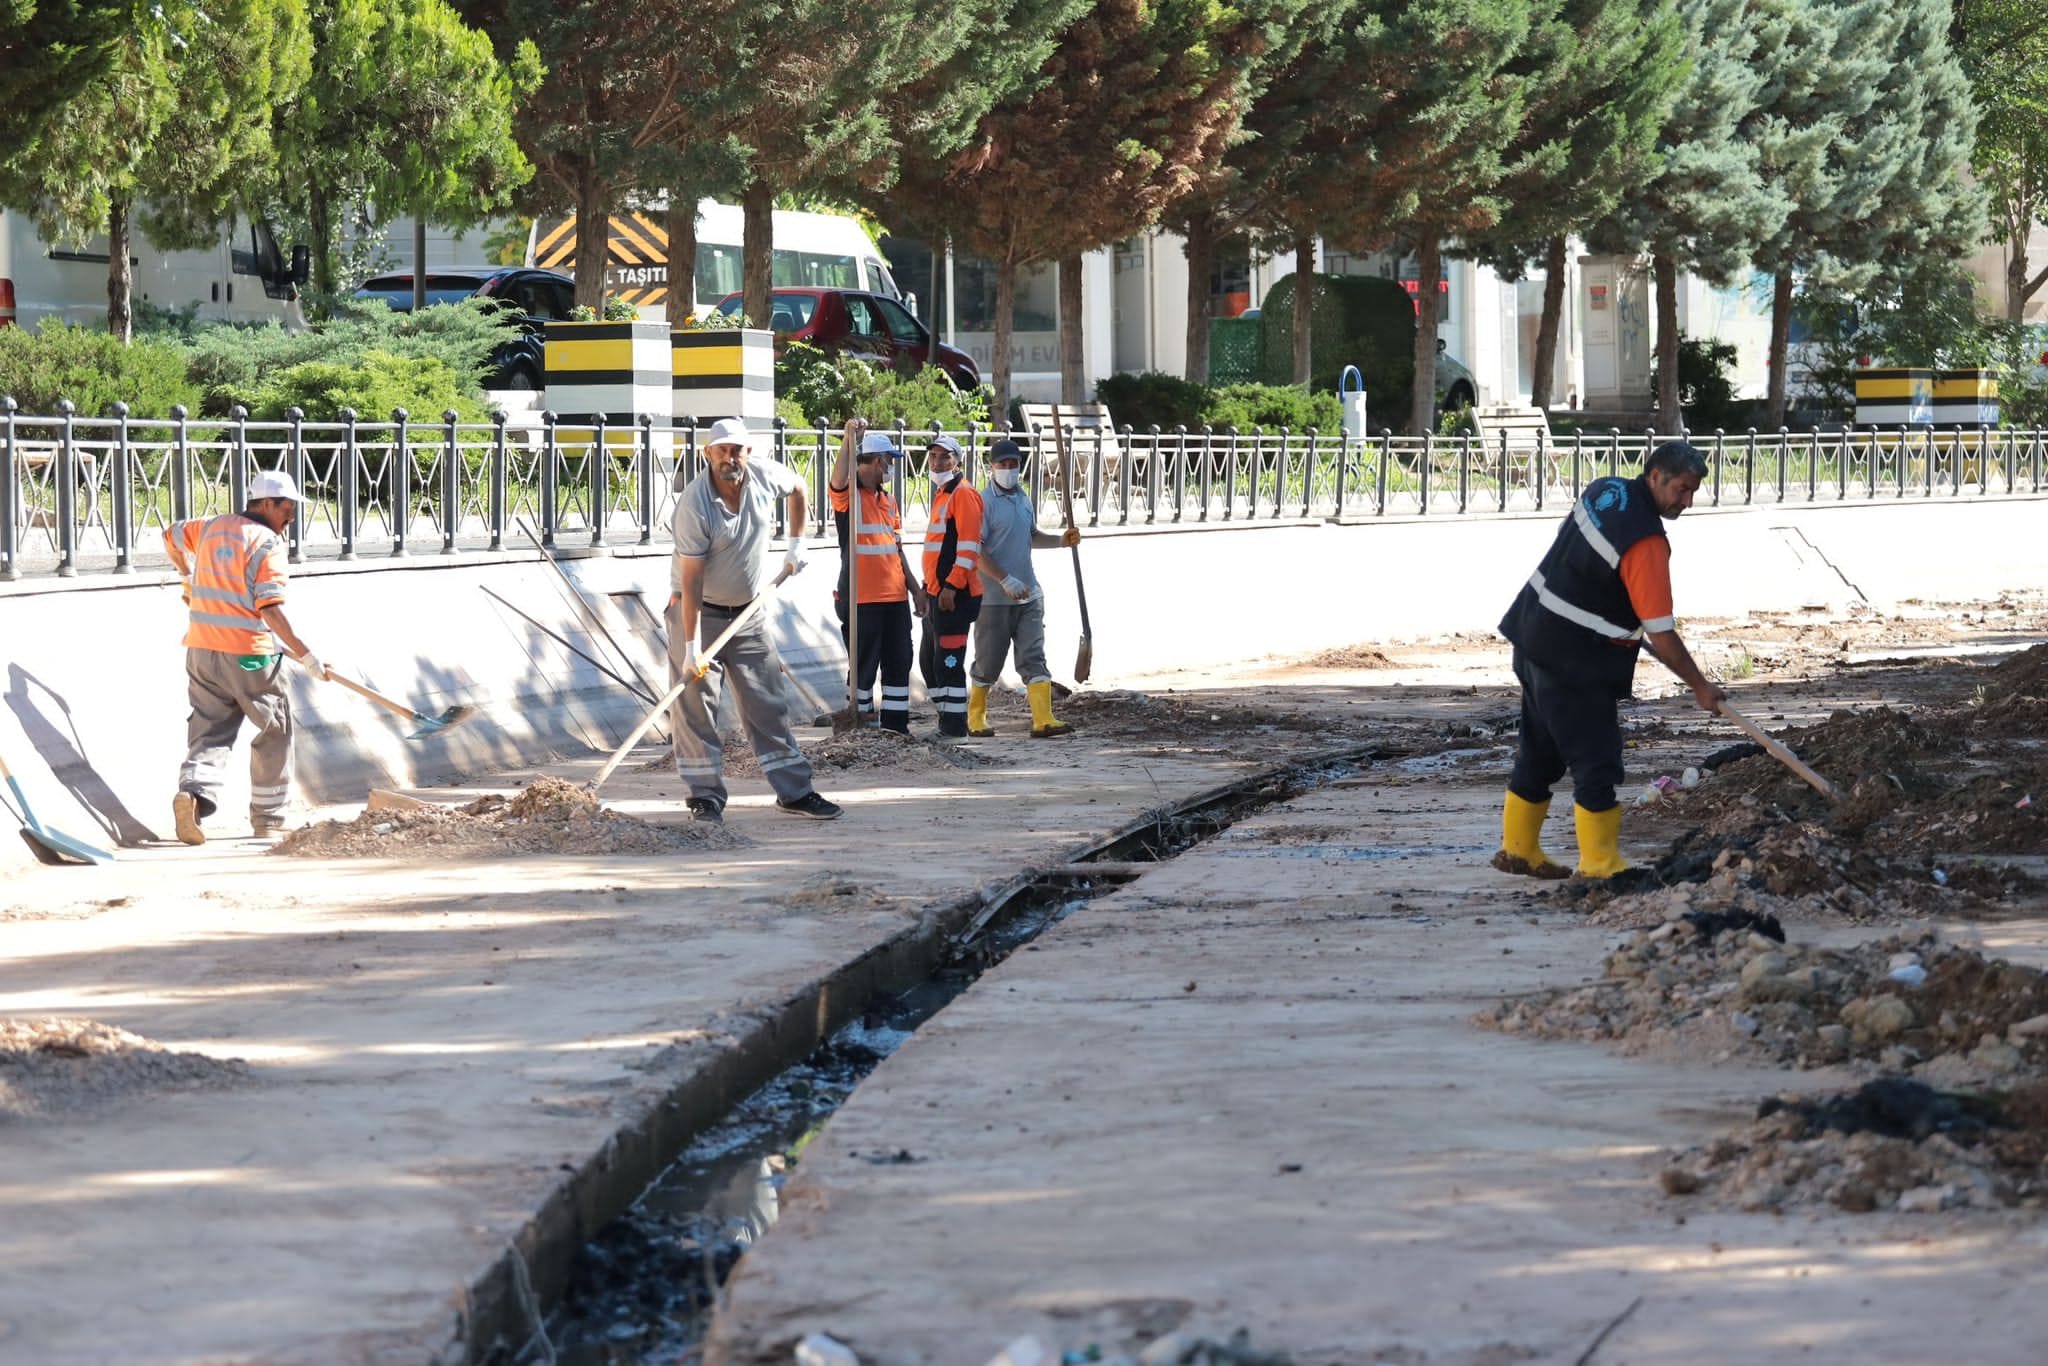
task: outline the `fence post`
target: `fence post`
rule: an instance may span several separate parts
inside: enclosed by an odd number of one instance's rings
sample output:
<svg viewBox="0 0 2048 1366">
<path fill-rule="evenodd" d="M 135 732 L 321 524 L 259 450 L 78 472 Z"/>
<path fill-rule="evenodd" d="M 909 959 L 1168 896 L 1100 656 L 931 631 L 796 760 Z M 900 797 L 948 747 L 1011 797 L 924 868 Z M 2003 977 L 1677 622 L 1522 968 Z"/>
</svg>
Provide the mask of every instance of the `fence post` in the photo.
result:
<svg viewBox="0 0 2048 1366">
<path fill-rule="evenodd" d="M 1714 433 L 1714 442 L 1712 458 L 1712 499 L 1711 506 L 1719 507 L 1722 501 L 1725 448 L 1725 431 L 1717 427 Z"/>
<path fill-rule="evenodd" d="M 412 459 L 409 426 L 409 412 L 403 407 L 393 408 L 391 416 L 396 428 L 394 450 L 388 463 L 392 492 L 391 508 L 393 535 L 393 557 L 407 556 L 407 539 L 411 514 L 411 487 Z"/>
<path fill-rule="evenodd" d="M 59 399 L 58 407 L 63 423 L 54 479 L 55 486 L 60 577 L 75 577 L 77 573 L 76 558 L 77 539 L 76 510 L 76 454 L 74 439 L 75 404 L 67 399 Z"/>
<path fill-rule="evenodd" d="M 836 449 L 831 458 L 826 458 L 830 430 L 821 418 L 816 426 L 810 507 L 814 518 L 813 538 L 822 541 L 828 528 L 834 526 L 829 501 L 829 481 L 832 467 L 837 458 Z"/>
<path fill-rule="evenodd" d="M 1188 432 L 1185 424 L 1175 424 L 1176 443 L 1173 464 L 1173 510 L 1171 521 L 1178 524 L 1183 518 L 1188 487 L 1187 478 L 1187 446 Z"/>
<path fill-rule="evenodd" d="M 1127 422 L 1122 429 L 1122 446 L 1123 452 L 1118 471 L 1119 524 L 1128 525 L 1130 521 L 1130 500 L 1131 488 L 1130 467 L 1134 458 L 1133 429 Z M 1151 462 L 1148 457 L 1148 469 Z"/>
<path fill-rule="evenodd" d="M 1584 433 L 1582 429 L 1574 429 L 1571 459 L 1570 498 L 1575 504 L 1583 486 L 1583 449 Z"/>
<path fill-rule="evenodd" d="M 776 461 L 788 468 L 787 419 L 777 414 L 772 420 L 772 450 Z M 786 537 L 789 533 L 787 522 L 787 498 L 776 498 L 774 502 L 774 534 L 778 537 Z"/>
<path fill-rule="evenodd" d="M 1318 429 L 1312 425 L 1305 429 L 1306 453 L 1303 458 L 1301 516 L 1305 519 L 1310 515 L 1313 503 L 1316 465 L 1318 449 Z"/>
<path fill-rule="evenodd" d="M 1375 516 L 1383 518 L 1386 514 L 1388 499 L 1389 467 L 1392 456 L 1391 442 L 1393 434 L 1391 428 L 1383 427 L 1379 435 L 1379 448 L 1375 476 Z"/>
<path fill-rule="evenodd" d="M 635 517 L 639 531 L 637 543 L 644 546 L 651 544 L 653 535 L 652 521 L 655 503 L 653 492 L 655 465 L 653 450 L 654 414 L 642 413 L 639 417 L 641 437 L 635 459 L 636 477 Z"/>
<path fill-rule="evenodd" d="M 1206 422 L 1203 427 L 1203 450 L 1198 482 L 1201 504 L 1198 521 L 1206 522 L 1209 518 L 1212 494 L 1214 467 L 1214 427 Z"/>
<path fill-rule="evenodd" d="M 1472 435 L 1469 429 L 1459 433 L 1458 438 L 1459 453 L 1458 511 L 1462 514 L 1468 511 L 1470 500 L 1471 448 Z"/>
<path fill-rule="evenodd" d="M 171 517 L 174 522 L 191 518 L 191 498 L 190 493 L 191 471 L 189 444 L 188 411 L 183 404 L 173 406 L 171 414 L 175 423 L 170 486 L 171 502 Z"/>
<path fill-rule="evenodd" d="M 231 409 L 230 416 L 234 426 L 233 448 L 229 457 L 229 512 L 238 512 L 246 506 L 251 463 L 247 443 L 247 429 L 248 411 L 245 406 L 236 403 Z"/>
<path fill-rule="evenodd" d="M 351 561 L 357 558 L 359 529 L 360 449 L 357 425 L 359 416 L 354 408 L 344 408 L 341 413 L 344 423 L 344 443 L 339 484 L 341 560 Z"/>
<path fill-rule="evenodd" d="M 441 485 L 442 503 L 442 555 L 456 554 L 457 532 L 461 510 L 461 474 L 463 462 L 458 427 L 460 415 L 455 409 L 444 409 L 442 416 L 446 429 L 446 436 Z"/>
<path fill-rule="evenodd" d="M 116 401 L 111 408 L 117 423 L 117 435 L 113 469 L 108 476 L 112 494 L 116 559 L 114 570 L 116 574 L 132 574 L 134 544 L 132 470 L 129 418 L 130 407 L 124 402 Z"/>
<path fill-rule="evenodd" d="M 1498 504 L 1498 510 L 1504 512 L 1508 509 L 1512 469 L 1509 435 L 1504 429 L 1501 433 Z"/>
<path fill-rule="evenodd" d="M 593 444 L 589 458 L 587 485 L 590 501 L 590 545 L 601 548 L 605 543 L 605 524 L 608 513 L 609 479 L 609 463 L 608 414 L 600 412 L 596 415 Z"/>
<path fill-rule="evenodd" d="M 292 563 L 303 562 L 307 502 L 306 475 L 306 455 L 303 438 L 303 410 L 294 405 L 286 411 L 290 425 L 290 439 L 286 458 L 287 470 L 301 496 L 295 506 L 294 517 L 290 527 L 288 559 Z"/>
<path fill-rule="evenodd" d="M 551 408 L 542 413 L 544 436 L 539 473 L 539 516 L 541 544 L 545 549 L 553 549 L 555 535 L 557 472 L 557 414 Z"/>
<path fill-rule="evenodd" d="M 1434 431 L 1426 428 L 1423 434 L 1423 442 L 1419 468 L 1418 511 L 1420 515 L 1428 515 L 1431 485 L 1433 481 L 1435 438 Z"/>
<path fill-rule="evenodd" d="M 1551 462 L 1551 440 L 1546 416 L 1545 425 L 1537 432 L 1537 447 L 1535 452 L 1531 483 L 1535 510 L 1542 511 L 1544 507 Z"/>
<path fill-rule="evenodd" d="M 15 423 L 18 404 L 11 396 L 0 396 L 0 426 L 4 428 L 4 468 L 0 468 L 0 581 L 18 580 L 18 536 L 20 495 Z"/>
<path fill-rule="evenodd" d="M 493 411 L 494 438 L 490 460 L 489 483 L 486 513 L 489 551 L 502 551 L 508 518 L 508 483 L 507 414 L 500 408 Z"/>
</svg>

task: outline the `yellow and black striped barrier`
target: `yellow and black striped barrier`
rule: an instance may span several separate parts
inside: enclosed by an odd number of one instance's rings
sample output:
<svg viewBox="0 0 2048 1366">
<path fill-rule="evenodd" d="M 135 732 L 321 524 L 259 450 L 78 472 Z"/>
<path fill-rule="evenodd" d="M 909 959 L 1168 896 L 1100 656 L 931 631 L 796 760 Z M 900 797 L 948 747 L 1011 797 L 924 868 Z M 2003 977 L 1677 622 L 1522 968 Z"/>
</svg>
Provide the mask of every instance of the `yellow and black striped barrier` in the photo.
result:
<svg viewBox="0 0 2048 1366">
<path fill-rule="evenodd" d="M 546 325 L 544 356 L 546 406 L 557 415 L 558 440 L 580 443 L 594 439 L 594 431 L 575 424 L 604 422 L 607 446 L 633 446 L 640 417 L 651 416 L 664 428 L 672 418 L 668 328 L 665 323 L 549 321 Z"/>
<path fill-rule="evenodd" d="M 724 418 L 741 418 L 758 428 L 772 425 L 775 412 L 773 335 L 768 329 L 676 329 L 672 334 L 672 412 L 704 424 Z"/>
<path fill-rule="evenodd" d="M 1937 372 L 1933 385 L 1933 421 L 1940 426 L 1971 427 L 1997 426 L 2000 420 L 1999 386 L 1993 372 L 1984 368 Z"/>
<path fill-rule="evenodd" d="M 1934 371 L 1907 367 L 1881 369 L 1858 369 L 1855 373 L 1855 423 L 1860 426 L 1902 426 L 1931 424 L 1934 420 Z"/>
</svg>

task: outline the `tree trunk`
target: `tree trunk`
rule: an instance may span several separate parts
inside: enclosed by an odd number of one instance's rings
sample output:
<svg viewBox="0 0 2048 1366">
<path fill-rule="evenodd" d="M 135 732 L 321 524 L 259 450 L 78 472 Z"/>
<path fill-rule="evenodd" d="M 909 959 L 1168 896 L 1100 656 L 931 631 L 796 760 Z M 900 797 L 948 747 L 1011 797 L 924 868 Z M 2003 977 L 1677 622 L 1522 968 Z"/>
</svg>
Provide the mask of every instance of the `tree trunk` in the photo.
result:
<svg viewBox="0 0 2048 1366">
<path fill-rule="evenodd" d="M 1012 368 L 1012 344 L 1014 329 L 1014 301 L 1018 268 L 1013 260 L 1005 258 L 997 261 L 994 331 L 992 342 L 992 386 L 995 400 L 990 419 L 999 424 L 1007 420 L 1011 396 Z"/>
<path fill-rule="evenodd" d="M 1192 383 L 1205 384 L 1209 382 L 1210 355 L 1209 343 L 1213 298 L 1210 285 L 1216 254 L 1216 222 L 1214 212 L 1204 211 L 1191 216 L 1184 245 L 1188 273 L 1186 299 L 1185 378 Z"/>
<path fill-rule="evenodd" d="M 1540 409 L 1548 409 L 1553 399 L 1555 367 L 1567 277 L 1567 239 L 1561 235 L 1551 238 L 1546 246 L 1545 264 L 1546 276 L 1542 308 L 1533 361 L 1531 404 Z"/>
<path fill-rule="evenodd" d="M 668 237 L 667 278 L 667 315 L 671 327 L 679 326 L 695 312 L 697 299 L 694 272 L 697 254 L 698 198 L 692 190 L 675 187 L 670 189 L 666 225 Z"/>
<path fill-rule="evenodd" d="M 1312 358 L 1312 326 L 1315 278 L 1314 273 L 1314 240 L 1304 235 L 1297 239 L 1295 246 L 1295 282 L 1292 323 L 1292 383 L 1305 385 L 1310 382 Z"/>
<path fill-rule="evenodd" d="M 415 216 L 412 223 L 412 282 L 413 308 L 415 312 L 422 311 L 428 306 L 427 271 L 427 237 L 425 220 Z"/>
<path fill-rule="evenodd" d="M 1061 258 L 1058 262 L 1058 302 L 1061 363 L 1061 393 L 1063 404 L 1079 404 L 1087 401 L 1085 367 L 1082 271 L 1082 257 L 1075 255 Z"/>
<path fill-rule="evenodd" d="M 773 189 L 757 177 L 749 183 L 742 197 L 743 219 L 743 308 L 754 326 L 766 327 L 772 319 L 773 265 Z"/>
<path fill-rule="evenodd" d="M 1436 410 L 1435 377 L 1439 320 L 1438 286 L 1442 272 L 1441 241 L 1433 232 L 1424 234 L 1417 242 L 1418 285 L 1410 427 L 1411 434 L 1420 436 L 1434 430 Z"/>
<path fill-rule="evenodd" d="M 1793 278 L 1789 268 L 1780 268 L 1775 276 L 1769 344 L 1766 418 L 1770 429 L 1783 429 L 1786 424 L 1788 401 L 1788 375 L 1787 370 L 1790 326 L 1793 301 Z"/>
<path fill-rule="evenodd" d="M 1657 378 L 1656 391 L 1656 429 L 1662 433 L 1676 435 L 1683 431 L 1683 417 L 1680 404 L 1678 373 L 1678 342 L 1676 265 L 1668 254 L 1658 253 L 1653 256 L 1655 303 Z"/>
<path fill-rule="evenodd" d="M 576 259 L 574 275 L 574 301 L 577 306 L 591 308 L 601 316 L 604 300 L 604 280 L 609 254 L 609 223 L 603 187 L 592 171 L 587 170 L 580 184 L 576 213 Z"/>
<path fill-rule="evenodd" d="M 117 198 L 112 201 L 108 218 L 108 267 L 107 288 L 109 333 L 124 345 L 130 342 L 132 335 L 132 287 L 129 200 Z"/>
<path fill-rule="evenodd" d="M 331 299 L 335 292 L 335 271 L 332 215 L 326 190 L 319 183 L 308 187 L 308 220 L 312 259 L 314 291 L 321 301 Z"/>
</svg>

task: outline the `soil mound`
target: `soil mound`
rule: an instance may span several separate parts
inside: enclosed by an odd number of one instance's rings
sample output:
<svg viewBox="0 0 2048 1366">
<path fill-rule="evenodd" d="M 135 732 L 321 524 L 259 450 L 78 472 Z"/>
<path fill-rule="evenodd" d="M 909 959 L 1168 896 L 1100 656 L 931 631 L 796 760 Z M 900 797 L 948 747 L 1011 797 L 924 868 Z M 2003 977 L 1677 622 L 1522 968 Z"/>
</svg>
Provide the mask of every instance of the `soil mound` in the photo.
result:
<svg viewBox="0 0 2048 1366">
<path fill-rule="evenodd" d="M 60 1117 L 146 1093 L 237 1085 L 253 1079 L 251 1069 L 243 1061 L 176 1051 L 119 1028 L 84 1018 L 51 1017 L 34 1019 L 0 1018 L 0 1121 Z"/>
<path fill-rule="evenodd" d="M 742 835 L 716 824 L 661 825 L 607 809 L 585 787 L 544 775 L 510 798 L 491 794 L 459 807 L 431 805 L 399 811 L 367 811 L 353 820 L 321 822 L 290 833 L 271 850 L 272 854 L 309 857 L 402 857 L 424 850 L 442 850 L 483 857 L 541 854 L 652 854 L 739 847 L 749 842 Z"/>
<path fill-rule="evenodd" d="M 817 769 L 852 770 L 889 768 L 931 771 L 973 769 L 996 766 L 1005 762 L 999 757 L 955 744 L 878 728 L 866 728 L 842 733 L 805 747 L 805 752 Z"/>
<path fill-rule="evenodd" d="M 1747 1055 L 1801 1068 L 1854 1061 L 1876 1062 L 1891 1073 L 1925 1070 L 1959 1081 L 2048 1075 L 2048 975 L 1924 935 L 1891 937 L 1844 950 L 1781 943 L 1760 932 L 1766 925 L 1681 913 L 1609 954 L 1598 982 L 1502 1002 L 1475 1017 L 1475 1023 L 1501 1032 L 1610 1042 L 1631 1053 L 1670 1049 Z"/>
<path fill-rule="evenodd" d="M 1360 644 L 1324 650 L 1302 661 L 1305 666 L 1316 669 L 1339 670 L 1381 670 L 1394 669 L 1400 666 L 1379 649 L 1367 645 Z"/>
<path fill-rule="evenodd" d="M 1850 1212 L 1881 1210 L 1916 1212 L 2048 1206 L 2048 1084 L 2034 1082 L 2009 1091 L 1951 1092 L 1901 1078 L 1879 1078 L 1851 1093 L 1814 1099 L 1792 1092 L 1769 1098 L 1758 1107 L 1758 1119 L 1737 1132 L 1676 1156 L 1658 1177 L 1667 1195 L 1700 1197 L 1753 1212 L 1826 1205 Z"/>
</svg>

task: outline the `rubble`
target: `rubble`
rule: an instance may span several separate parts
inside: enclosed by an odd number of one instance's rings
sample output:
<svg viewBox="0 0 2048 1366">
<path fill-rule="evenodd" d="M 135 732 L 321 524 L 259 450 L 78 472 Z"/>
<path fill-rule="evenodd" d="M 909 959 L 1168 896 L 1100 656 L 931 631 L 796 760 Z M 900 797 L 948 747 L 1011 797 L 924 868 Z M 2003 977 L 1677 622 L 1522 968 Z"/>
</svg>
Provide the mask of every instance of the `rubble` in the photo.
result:
<svg viewBox="0 0 2048 1366">
<path fill-rule="evenodd" d="M 175 1050 L 125 1030 L 95 1020 L 72 1017 L 0 1018 L 0 1122 L 66 1117 L 142 1093 L 242 1085 L 254 1077 L 246 1062 Z"/>
<path fill-rule="evenodd" d="M 270 851 L 276 855 L 308 857 L 403 857 L 429 848 L 483 857 L 541 854 L 654 854 L 739 847 L 747 843 L 745 837 L 718 824 L 657 824 L 602 807 L 596 795 L 579 785 L 544 774 L 511 797 L 488 795 L 458 807 L 429 804 L 401 810 L 368 810 L 351 821 L 321 821 L 290 833 Z"/>
</svg>

